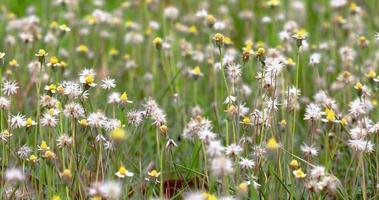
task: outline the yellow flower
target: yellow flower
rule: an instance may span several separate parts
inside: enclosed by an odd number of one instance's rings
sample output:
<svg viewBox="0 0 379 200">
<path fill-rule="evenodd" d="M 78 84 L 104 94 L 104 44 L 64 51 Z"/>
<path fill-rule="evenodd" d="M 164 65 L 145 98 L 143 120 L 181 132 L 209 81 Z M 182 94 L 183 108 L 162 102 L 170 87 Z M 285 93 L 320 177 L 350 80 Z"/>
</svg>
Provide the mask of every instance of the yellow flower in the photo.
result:
<svg viewBox="0 0 379 200">
<path fill-rule="evenodd" d="M 66 181 L 70 180 L 72 178 L 72 174 L 70 170 L 71 169 L 64 169 L 63 172 L 60 173 L 61 178 Z"/>
<path fill-rule="evenodd" d="M 92 197 L 92 200 L 102 200 L 102 198 L 101 197 L 96 195 L 97 196 Z"/>
<path fill-rule="evenodd" d="M 42 140 L 40 145 L 37 147 L 41 150 L 46 151 L 50 149 L 50 148 L 47 144 L 45 140 Z"/>
<path fill-rule="evenodd" d="M 89 15 L 85 17 L 86 20 L 89 25 L 93 25 L 96 24 L 97 20 L 95 16 Z"/>
<path fill-rule="evenodd" d="M 244 116 L 242 122 L 244 125 L 248 125 L 251 124 L 251 120 L 249 116 Z"/>
<path fill-rule="evenodd" d="M 253 42 L 250 40 L 246 40 L 244 44 L 245 44 L 245 48 L 248 49 L 252 49 L 253 46 Z"/>
<path fill-rule="evenodd" d="M 230 37 L 224 37 L 223 43 L 227 45 L 229 45 L 233 43 Z"/>
<path fill-rule="evenodd" d="M 216 43 L 218 46 L 222 45 L 224 41 L 224 37 L 225 39 L 224 35 L 223 35 L 220 33 L 216 33 L 213 38 L 213 39 Z"/>
<path fill-rule="evenodd" d="M 19 65 L 16 59 L 12 59 L 9 63 L 10 66 L 13 67 L 18 67 Z"/>
<path fill-rule="evenodd" d="M 363 86 L 364 85 L 360 82 L 357 82 L 354 87 L 354 88 L 358 90 L 362 90 Z"/>
<path fill-rule="evenodd" d="M 274 137 L 273 137 L 269 139 L 266 145 L 267 149 L 271 150 L 275 150 L 279 148 L 280 146 L 277 141 Z"/>
<path fill-rule="evenodd" d="M 160 172 L 159 172 L 154 169 L 155 170 L 153 170 L 149 172 L 148 173 L 149 176 L 153 178 L 158 178 L 160 174 Z"/>
<path fill-rule="evenodd" d="M 25 121 L 25 125 L 26 127 L 30 127 L 36 124 L 36 122 L 31 119 L 33 118 L 30 117 L 26 119 L 28 120 Z"/>
<path fill-rule="evenodd" d="M 94 80 L 94 76 L 92 75 L 87 75 L 84 79 L 86 84 L 89 85 L 93 84 Z"/>
<path fill-rule="evenodd" d="M 86 45 L 82 44 L 78 46 L 76 50 L 77 51 L 81 53 L 88 53 L 89 49 Z"/>
<path fill-rule="evenodd" d="M 47 150 L 44 155 L 44 157 L 50 160 L 52 160 L 56 158 L 56 154 L 53 152 L 49 150 Z"/>
<path fill-rule="evenodd" d="M 303 40 L 307 38 L 308 37 L 308 33 L 305 29 L 302 29 L 295 31 L 295 34 L 291 36 L 294 38 L 298 40 Z"/>
<path fill-rule="evenodd" d="M 157 49 L 161 49 L 162 45 L 162 39 L 160 37 L 156 37 L 155 39 L 154 37 L 153 43 Z"/>
<path fill-rule="evenodd" d="M 123 166 L 121 166 L 118 170 L 116 174 L 117 177 L 121 178 L 125 178 L 126 176 L 131 177 L 134 175 L 134 174 L 130 172 Z"/>
<path fill-rule="evenodd" d="M 39 49 L 39 51 L 34 55 L 40 58 L 46 57 L 48 54 L 44 49 Z"/>
<path fill-rule="evenodd" d="M 292 58 L 288 58 L 286 64 L 286 65 L 291 66 L 295 66 L 296 64 Z"/>
<path fill-rule="evenodd" d="M 279 122 L 280 126 L 285 127 L 287 125 L 287 121 L 284 119 L 283 119 Z"/>
<path fill-rule="evenodd" d="M 341 16 L 337 16 L 335 19 L 336 22 L 341 25 L 346 23 L 347 22 L 346 19 Z"/>
<path fill-rule="evenodd" d="M 215 19 L 214 15 L 207 15 L 206 18 L 206 24 L 210 27 L 212 27 L 216 22 L 216 17 Z"/>
<path fill-rule="evenodd" d="M 215 195 L 205 192 L 204 194 L 203 192 L 203 197 L 207 200 L 217 200 L 217 197 Z"/>
<path fill-rule="evenodd" d="M 52 21 L 50 24 L 50 28 L 54 30 L 54 29 L 58 29 L 59 25 L 57 21 Z"/>
<path fill-rule="evenodd" d="M 280 2 L 279 0 L 271 0 L 267 1 L 266 5 L 269 7 L 275 7 L 279 6 Z"/>
<path fill-rule="evenodd" d="M 129 101 L 128 98 L 128 94 L 125 92 L 123 92 L 120 97 L 120 103 L 124 104 L 128 103 L 132 103 L 132 101 Z"/>
<path fill-rule="evenodd" d="M 59 29 L 64 33 L 69 32 L 72 30 L 65 24 L 63 24 L 59 26 Z"/>
<path fill-rule="evenodd" d="M 294 159 L 294 160 L 291 161 L 290 164 L 289 164 L 292 169 L 296 169 L 300 166 L 299 165 L 298 161 Z"/>
<path fill-rule="evenodd" d="M 261 47 L 262 48 L 258 48 L 258 50 L 256 52 L 256 56 L 259 57 L 264 57 L 265 55 L 265 49 Z"/>
<path fill-rule="evenodd" d="M 64 87 L 61 85 L 59 85 L 56 89 L 60 94 L 64 94 Z"/>
<path fill-rule="evenodd" d="M 371 69 L 366 75 L 368 78 L 373 79 L 376 77 L 376 72 L 375 71 Z"/>
<path fill-rule="evenodd" d="M 111 132 L 110 136 L 114 141 L 119 142 L 123 141 L 126 137 L 126 133 L 124 129 L 122 128 L 117 128 L 115 129 Z"/>
<path fill-rule="evenodd" d="M 197 34 L 198 31 L 197 30 L 196 26 L 192 25 L 189 29 L 189 31 L 188 29 L 189 33 L 193 34 Z"/>
<path fill-rule="evenodd" d="M 117 49 L 113 48 L 111 50 L 110 48 L 109 55 L 112 56 L 116 56 L 120 53 L 119 52 Z"/>
<path fill-rule="evenodd" d="M 79 124 L 84 127 L 88 126 L 88 123 L 86 119 L 81 119 L 80 121 L 79 119 Z"/>
<path fill-rule="evenodd" d="M 60 65 L 59 59 L 55 56 L 51 56 L 53 57 L 50 57 L 49 62 L 48 61 L 47 66 L 55 67 L 59 67 Z"/>
<path fill-rule="evenodd" d="M 203 76 L 203 72 L 202 74 L 201 69 L 199 66 L 195 66 L 191 71 L 191 75 L 192 74 L 197 77 L 202 76 Z"/>
<path fill-rule="evenodd" d="M 27 160 L 28 161 L 33 162 L 31 163 L 35 163 L 39 160 L 38 157 L 33 154 L 32 155 L 31 154 Z"/>
<path fill-rule="evenodd" d="M 53 200 L 61 200 L 61 198 L 59 196 L 55 195 L 54 195 L 52 199 Z"/>
<path fill-rule="evenodd" d="M 334 111 L 332 109 L 326 108 L 325 111 L 325 113 L 327 121 L 332 121 L 336 120 L 336 115 Z"/>
<path fill-rule="evenodd" d="M 247 193 L 248 191 L 248 186 L 249 186 L 248 182 L 243 182 L 239 184 L 238 187 L 238 192 L 243 193 Z"/>
<path fill-rule="evenodd" d="M 363 47 L 367 47 L 369 43 L 368 39 L 364 36 L 360 36 L 358 39 L 358 41 L 357 41 L 359 46 L 363 48 Z"/>
<path fill-rule="evenodd" d="M 340 123 L 341 123 L 342 126 L 346 126 L 348 123 L 348 122 L 346 118 L 342 118 Z"/>
<path fill-rule="evenodd" d="M 46 90 L 54 94 L 55 93 L 56 93 L 57 86 L 55 84 L 51 84 L 47 86 L 45 86 L 45 90 Z"/>
<path fill-rule="evenodd" d="M 305 178 L 306 176 L 306 175 L 302 170 L 301 168 L 298 169 L 293 171 L 294 176 L 297 178 Z"/>
</svg>

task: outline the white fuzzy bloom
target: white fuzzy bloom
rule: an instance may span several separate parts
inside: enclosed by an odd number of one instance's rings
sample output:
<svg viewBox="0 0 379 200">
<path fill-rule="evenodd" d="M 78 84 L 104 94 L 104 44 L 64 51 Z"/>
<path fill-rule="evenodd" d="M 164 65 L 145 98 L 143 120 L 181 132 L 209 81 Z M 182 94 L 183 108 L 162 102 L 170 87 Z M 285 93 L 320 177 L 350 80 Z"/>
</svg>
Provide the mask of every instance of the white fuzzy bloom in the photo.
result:
<svg viewBox="0 0 379 200">
<path fill-rule="evenodd" d="M 122 186 L 121 183 L 114 181 L 108 181 L 101 183 L 101 185 L 99 186 L 99 190 L 102 195 L 108 199 L 112 200 L 116 200 L 120 198 L 122 190 Z"/>
<path fill-rule="evenodd" d="M 111 93 L 108 97 L 108 101 L 106 101 L 110 104 L 116 104 L 120 102 L 120 95 L 121 97 L 120 93 L 116 92 Z"/>
<path fill-rule="evenodd" d="M 186 200 L 206 200 L 206 198 L 203 193 L 204 192 L 187 192 L 189 193 L 185 193 L 183 199 Z"/>
<path fill-rule="evenodd" d="M 325 173 L 325 168 L 322 166 L 314 166 L 310 171 L 310 176 L 313 178 L 317 179 L 325 175 L 326 171 Z"/>
<path fill-rule="evenodd" d="M 219 156 L 214 158 L 211 160 L 210 170 L 213 175 L 219 178 L 221 178 L 232 173 L 233 173 L 234 169 L 233 168 L 233 162 L 228 158 L 223 156 Z"/>
<path fill-rule="evenodd" d="M 255 162 L 249 159 L 245 158 L 241 158 L 240 162 L 239 163 L 241 167 L 241 168 L 246 169 L 251 169 L 255 166 Z"/>
<path fill-rule="evenodd" d="M 206 143 L 208 143 L 216 138 L 216 134 L 211 131 L 212 130 L 205 129 L 200 131 L 199 131 L 198 135 L 199 139 Z"/>
<path fill-rule="evenodd" d="M 10 122 L 10 126 L 13 128 L 20 128 L 24 126 L 25 126 L 25 116 L 20 114 L 19 112 L 17 115 L 12 115 L 10 119 L 8 121 Z"/>
<path fill-rule="evenodd" d="M 83 95 L 83 96 L 87 96 L 85 95 L 87 94 L 83 93 L 83 89 L 81 84 L 71 81 L 64 81 L 60 84 L 64 89 L 64 90 L 63 94 L 67 96 L 72 99 L 74 99 L 78 98 Z"/>
<path fill-rule="evenodd" d="M 318 148 L 313 145 L 313 144 L 308 146 L 307 144 L 304 144 L 300 146 L 301 151 L 306 155 L 308 156 L 312 156 L 313 157 L 318 155 Z"/>
<path fill-rule="evenodd" d="M 0 109 L 9 109 L 10 107 L 10 100 L 5 97 L 0 97 Z"/>
<path fill-rule="evenodd" d="M 210 141 L 206 148 L 206 150 L 207 154 L 211 157 L 221 156 L 222 155 L 225 148 L 221 143 L 221 142 L 217 140 L 218 141 Z"/>
<path fill-rule="evenodd" d="M 179 10 L 176 7 L 170 6 L 166 8 L 165 8 L 163 12 L 164 16 L 169 19 L 175 19 L 177 18 L 179 14 Z"/>
<path fill-rule="evenodd" d="M 368 134 L 367 129 L 359 127 L 355 127 L 350 130 L 350 135 L 352 139 L 364 139 Z"/>
<path fill-rule="evenodd" d="M 53 127 L 55 127 L 57 125 L 58 121 L 58 120 L 55 116 L 50 114 L 51 113 L 44 113 L 43 117 L 41 118 L 40 122 L 42 126 Z"/>
<path fill-rule="evenodd" d="M 350 114 L 354 117 L 359 117 L 368 113 L 373 107 L 373 106 L 370 101 L 366 100 L 362 100 L 358 98 L 351 102 L 349 106 L 350 107 L 349 110 Z"/>
<path fill-rule="evenodd" d="M 16 94 L 18 89 L 19 89 L 18 83 L 15 81 L 4 81 L 3 84 L 2 93 L 8 96 L 10 96 Z"/>
<path fill-rule="evenodd" d="M 80 117 L 83 117 L 85 112 L 83 108 L 80 104 L 76 103 L 71 103 L 66 105 L 64 111 L 63 109 L 63 114 L 67 117 L 71 117 L 76 119 Z"/>
<path fill-rule="evenodd" d="M 200 9 L 202 10 L 198 10 L 195 15 L 196 15 L 196 17 L 203 19 L 207 17 L 208 16 L 208 12 L 204 9 Z"/>
<path fill-rule="evenodd" d="M 232 104 L 236 101 L 236 97 L 234 96 L 230 96 L 226 97 L 226 98 L 224 102 L 224 104 Z"/>
<path fill-rule="evenodd" d="M 121 128 L 121 121 L 117 119 L 106 119 L 103 123 L 103 128 L 109 131 L 111 131 L 117 128 Z"/>
<path fill-rule="evenodd" d="M 320 63 L 321 58 L 321 54 L 319 53 L 314 53 L 312 54 L 311 54 L 309 62 L 311 65 L 316 65 Z"/>
<path fill-rule="evenodd" d="M 320 120 L 322 116 L 322 112 L 320 107 L 317 105 L 313 103 L 312 103 L 308 105 L 307 104 L 306 110 L 304 116 L 304 120 L 309 120 L 313 121 Z"/>
<path fill-rule="evenodd" d="M 226 155 L 230 155 L 235 156 L 239 155 L 243 150 L 241 146 L 240 145 L 232 144 L 228 146 L 227 146 L 225 150 Z"/>
<path fill-rule="evenodd" d="M 115 79 L 112 79 L 108 77 L 106 79 L 102 80 L 101 88 L 102 87 L 104 89 L 108 90 L 116 87 L 116 83 Z"/>
<path fill-rule="evenodd" d="M 348 140 L 348 144 L 354 151 L 368 153 L 372 153 L 374 150 L 374 145 L 371 141 L 360 139 L 351 139 L 353 140 Z"/>
<path fill-rule="evenodd" d="M 103 113 L 99 111 L 99 112 L 90 113 L 88 117 L 87 118 L 88 124 L 93 127 L 99 128 L 103 127 L 105 122 L 106 122 L 107 118 L 106 117 Z"/>
<path fill-rule="evenodd" d="M 238 64 L 232 63 L 234 64 L 229 64 L 226 69 L 227 75 L 229 79 L 233 82 L 237 82 L 241 76 L 242 74 L 241 66 Z"/>
<path fill-rule="evenodd" d="M 25 178 L 24 173 L 21 169 L 17 168 L 8 168 L 10 169 L 6 169 L 5 174 L 5 180 L 11 182 L 20 182 L 24 180 Z"/>
<path fill-rule="evenodd" d="M 131 111 L 127 113 L 127 115 L 128 123 L 134 126 L 139 126 L 143 122 L 143 118 L 144 112 L 142 111 Z"/>
<path fill-rule="evenodd" d="M 331 0 L 330 4 L 331 2 L 331 7 L 335 8 L 339 8 L 344 6 L 348 3 L 347 2 L 346 0 Z"/>
</svg>

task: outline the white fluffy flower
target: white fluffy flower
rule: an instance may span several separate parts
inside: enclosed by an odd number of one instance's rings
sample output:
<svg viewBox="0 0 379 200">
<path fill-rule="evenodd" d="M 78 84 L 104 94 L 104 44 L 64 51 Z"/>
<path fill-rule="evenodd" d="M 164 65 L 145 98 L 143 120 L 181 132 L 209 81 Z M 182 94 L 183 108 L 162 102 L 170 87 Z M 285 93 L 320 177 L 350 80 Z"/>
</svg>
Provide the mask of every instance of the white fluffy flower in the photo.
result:
<svg viewBox="0 0 379 200">
<path fill-rule="evenodd" d="M 233 173 L 234 169 L 233 168 L 233 163 L 229 158 L 222 156 L 218 156 L 211 160 L 211 163 L 210 170 L 213 175 L 219 178 L 221 178 L 229 174 Z"/>
<path fill-rule="evenodd" d="M 120 198 L 122 190 L 122 186 L 119 182 L 111 181 L 106 181 L 100 185 L 99 190 L 102 195 L 108 199 L 115 200 Z"/>
<path fill-rule="evenodd" d="M 24 174 L 22 170 L 18 168 L 9 168 L 11 169 L 6 169 L 5 174 L 5 179 L 10 182 L 20 182 L 24 180 L 25 178 Z"/>
<path fill-rule="evenodd" d="M 308 105 L 307 104 L 306 110 L 304 116 L 304 120 L 312 120 L 310 121 L 320 120 L 322 116 L 322 112 L 320 107 L 317 105 L 313 103 L 312 103 Z"/>
</svg>

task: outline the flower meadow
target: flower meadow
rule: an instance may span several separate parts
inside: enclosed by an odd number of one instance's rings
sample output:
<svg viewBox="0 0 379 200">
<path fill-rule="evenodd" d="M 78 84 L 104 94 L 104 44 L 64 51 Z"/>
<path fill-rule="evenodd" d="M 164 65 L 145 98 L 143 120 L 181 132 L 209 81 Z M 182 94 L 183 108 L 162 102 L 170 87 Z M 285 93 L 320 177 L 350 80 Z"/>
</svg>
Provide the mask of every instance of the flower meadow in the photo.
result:
<svg viewBox="0 0 379 200">
<path fill-rule="evenodd" d="M 379 12 L 379 0 L 177 0 L 39 0 L 1 0 L 0 6 L 0 199 L 95 200 L 139 199 L 228 200 L 266 199 L 379 199 Z"/>
</svg>

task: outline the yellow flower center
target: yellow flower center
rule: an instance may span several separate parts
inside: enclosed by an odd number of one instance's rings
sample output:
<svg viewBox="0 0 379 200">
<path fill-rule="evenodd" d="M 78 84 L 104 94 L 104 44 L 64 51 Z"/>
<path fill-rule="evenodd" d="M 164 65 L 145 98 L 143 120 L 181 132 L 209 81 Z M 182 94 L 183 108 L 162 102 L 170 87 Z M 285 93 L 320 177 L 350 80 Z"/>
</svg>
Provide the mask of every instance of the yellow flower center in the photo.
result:
<svg viewBox="0 0 379 200">
<path fill-rule="evenodd" d="M 94 76 L 92 75 L 87 75 L 85 78 L 85 83 L 88 84 L 88 85 L 93 83 L 94 81 Z"/>
<path fill-rule="evenodd" d="M 123 92 L 121 96 L 120 95 L 120 100 L 121 102 L 125 102 L 128 101 L 128 96 L 126 92 Z"/>
<path fill-rule="evenodd" d="M 198 66 L 197 66 L 193 68 L 192 73 L 197 76 L 200 76 L 201 74 L 201 68 Z"/>
<path fill-rule="evenodd" d="M 277 150 L 275 149 L 279 148 L 279 144 L 278 143 L 274 137 L 273 137 L 269 139 L 266 145 L 269 150 Z"/>
<path fill-rule="evenodd" d="M 121 128 L 118 128 L 114 129 L 111 133 L 111 135 L 110 135 L 113 140 L 117 141 L 121 141 L 125 139 L 126 135 L 125 130 Z"/>
<path fill-rule="evenodd" d="M 118 171 L 118 173 L 122 175 L 126 175 L 128 172 L 124 166 L 121 166 Z"/>
<path fill-rule="evenodd" d="M 29 127 L 33 125 L 33 121 L 32 118 L 29 117 L 26 121 L 25 123 L 27 127 Z"/>
<path fill-rule="evenodd" d="M 153 171 L 148 172 L 148 175 L 152 177 L 158 177 L 159 175 L 159 173 L 155 170 L 151 170 Z"/>
<path fill-rule="evenodd" d="M 243 124 L 247 125 L 251 123 L 250 117 L 246 116 L 245 116 L 242 121 L 243 123 Z"/>
<path fill-rule="evenodd" d="M 46 141 L 43 140 L 41 143 L 40 148 L 43 150 L 48 150 L 49 148 L 46 142 Z"/>
<path fill-rule="evenodd" d="M 325 112 L 326 116 L 326 119 L 329 121 L 333 121 L 337 118 L 336 117 L 335 113 L 332 109 L 326 108 Z"/>
</svg>

